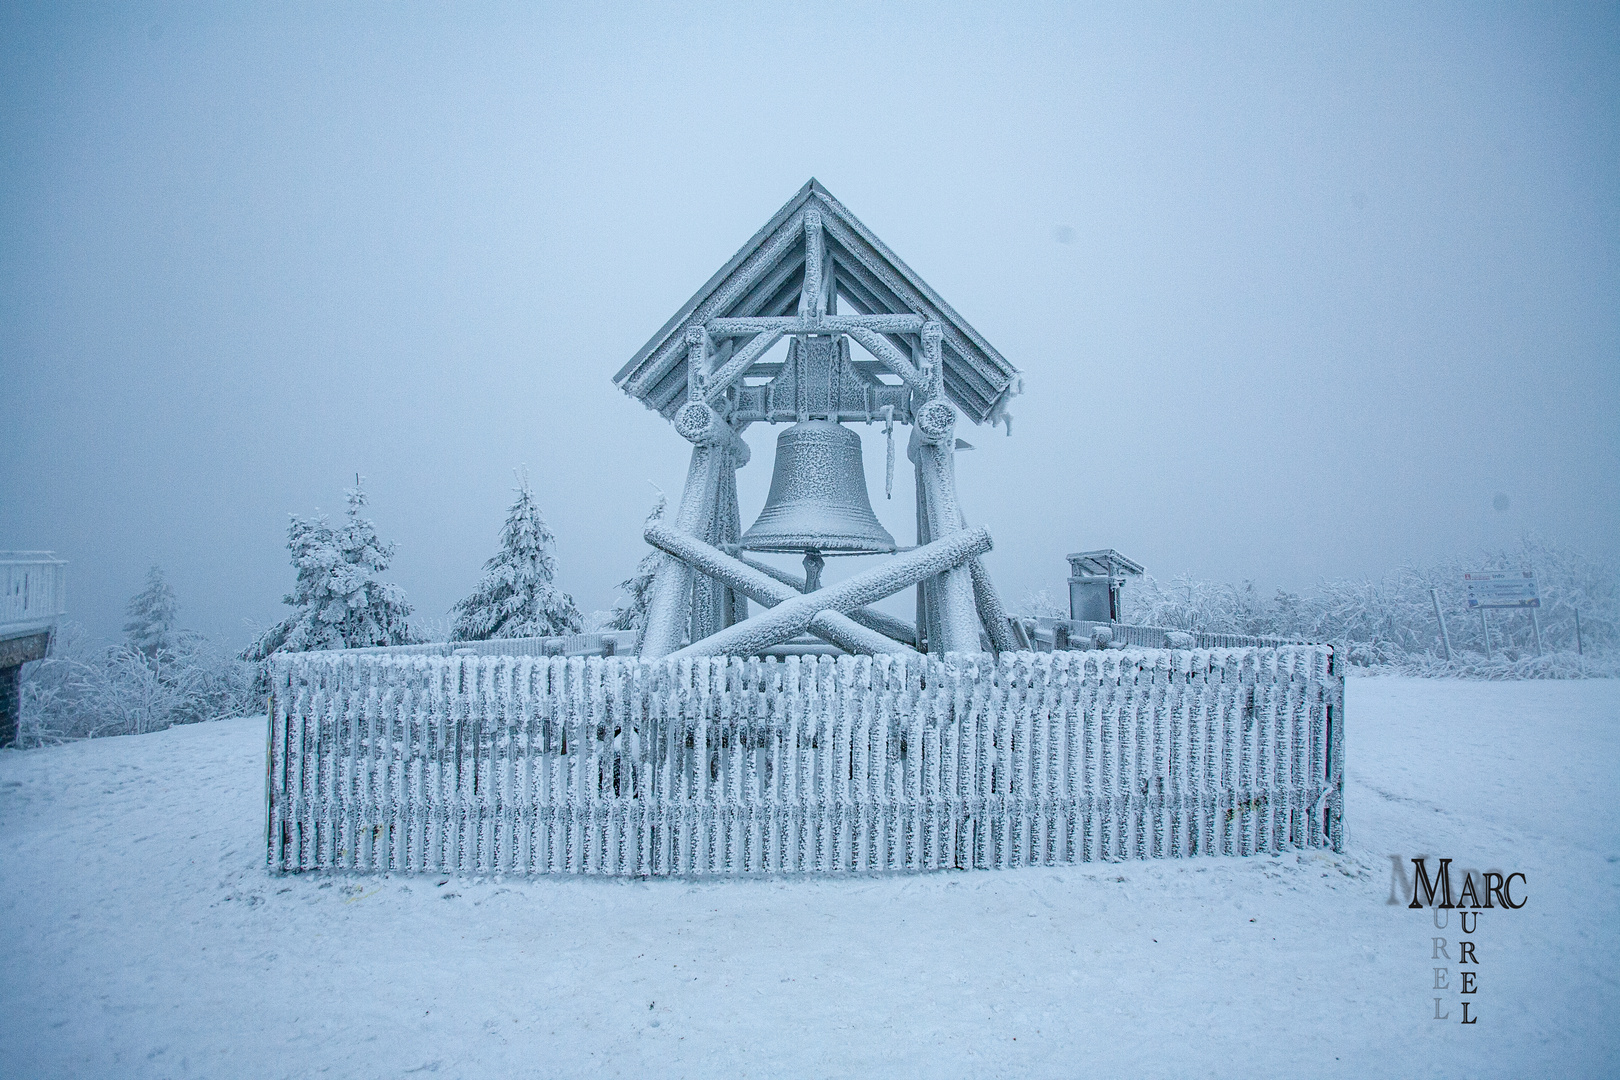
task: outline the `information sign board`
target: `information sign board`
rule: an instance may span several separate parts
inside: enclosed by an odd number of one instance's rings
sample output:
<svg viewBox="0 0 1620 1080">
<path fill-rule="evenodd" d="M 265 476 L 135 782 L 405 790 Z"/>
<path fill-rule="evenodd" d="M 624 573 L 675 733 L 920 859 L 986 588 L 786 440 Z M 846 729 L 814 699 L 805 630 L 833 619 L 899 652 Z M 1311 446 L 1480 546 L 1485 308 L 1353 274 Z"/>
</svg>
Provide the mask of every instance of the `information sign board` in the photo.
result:
<svg viewBox="0 0 1620 1080">
<path fill-rule="evenodd" d="M 1540 600 L 1533 569 L 1507 571 L 1480 571 L 1463 573 L 1467 609 L 1539 608 Z"/>
</svg>

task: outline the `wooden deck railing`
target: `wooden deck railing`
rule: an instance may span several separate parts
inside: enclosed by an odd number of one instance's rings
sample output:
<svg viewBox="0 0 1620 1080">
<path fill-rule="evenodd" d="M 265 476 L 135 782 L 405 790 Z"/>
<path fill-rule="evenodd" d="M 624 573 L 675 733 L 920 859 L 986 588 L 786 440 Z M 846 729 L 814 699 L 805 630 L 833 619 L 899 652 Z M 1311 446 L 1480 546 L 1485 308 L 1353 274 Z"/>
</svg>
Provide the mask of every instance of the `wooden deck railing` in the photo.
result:
<svg viewBox="0 0 1620 1080">
<path fill-rule="evenodd" d="M 33 630 L 48 630 L 65 612 L 65 563 L 49 552 L 31 551 L 0 551 L 0 634 L 11 636 Z"/>
</svg>

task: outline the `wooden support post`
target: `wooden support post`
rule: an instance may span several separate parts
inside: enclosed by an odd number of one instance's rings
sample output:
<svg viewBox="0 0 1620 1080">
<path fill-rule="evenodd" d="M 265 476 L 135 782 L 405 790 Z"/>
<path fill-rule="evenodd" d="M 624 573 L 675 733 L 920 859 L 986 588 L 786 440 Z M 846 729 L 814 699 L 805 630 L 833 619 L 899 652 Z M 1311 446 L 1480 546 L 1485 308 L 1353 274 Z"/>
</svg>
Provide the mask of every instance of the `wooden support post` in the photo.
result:
<svg viewBox="0 0 1620 1080">
<path fill-rule="evenodd" d="M 0 667 L 0 747 L 16 745 L 18 741 L 21 711 L 20 702 L 20 680 L 21 664 Z"/>
<path fill-rule="evenodd" d="M 933 398 L 944 400 L 942 343 L 943 331 L 942 325 L 938 321 L 929 320 L 920 328 L 920 340 L 922 347 L 925 370 L 922 374 L 929 387 L 929 395 Z"/>
<path fill-rule="evenodd" d="M 823 314 L 824 297 L 823 288 L 823 261 L 824 247 L 822 218 L 819 210 L 809 209 L 804 216 L 804 227 L 806 247 L 805 271 L 799 307 L 799 314 L 817 318 Z"/>
<path fill-rule="evenodd" d="M 693 453 L 682 498 L 674 520 L 674 528 L 690 535 L 703 535 L 714 521 L 723 471 L 733 467 L 728 459 L 747 460 L 747 446 L 713 410 L 700 402 L 689 402 L 676 413 L 675 429 L 693 443 Z M 645 658 L 660 658 L 681 648 L 689 634 L 692 609 L 693 576 L 688 566 L 670 557 L 661 564 L 650 587 L 647 619 L 640 655 Z"/>
<path fill-rule="evenodd" d="M 693 579 L 690 624 L 690 640 L 697 640 L 747 617 L 747 599 L 722 583 L 702 576 Z M 729 449 L 722 449 L 712 514 L 706 528 L 696 535 L 717 547 L 736 543 L 740 535 L 740 516 L 736 486 L 736 470 L 742 464 Z"/>
<path fill-rule="evenodd" d="M 1479 611 L 1486 654 L 1488 660 L 1493 659 L 1489 633 L 1488 623 L 1486 615 L 1486 609 L 1481 607 Z"/>
<path fill-rule="evenodd" d="M 955 410 L 945 399 L 934 399 L 916 409 L 909 455 L 917 465 L 925 498 L 926 519 L 930 535 L 936 542 L 961 529 L 962 518 L 957 497 L 954 472 Z M 937 649 L 930 639 L 930 650 L 936 652 L 980 652 L 980 624 L 970 571 L 963 565 L 939 574 L 934 585 L 940 636 Z"/>
<path fill-rule="evenodd" d="M 719 503 L 725 520 L 723 529 L 717 530 L 712 540 L 716 545 L 735 544 L 740 538 L 741 530 L 740 511 L 736 482 L 736 471 L 746 462 L 737 460 L 735 454 L 728 454 L 727 468 L 722 471 Z M 721 608 L 720 629 L 748 618 L 748 601 L 746 596 L 727 586 L 721 592 Z"/>
<path fill-rule="evenodd" d="M 824 277 L 825 283 L 823 290 L 825 297 L 822 313 L 826 316 L 837 316 L 837 265 L 835 260 L 824 257 Z"/>
<path fill-rule="evenodd" d="M 702 326 L 693 326 L 687 332 L 688 354 L 688 401 L 699 402 L 705 400 L 704 389 L 708 374 L 708 358 L 709 336 Z"/>
<path fill-rule="evenodd" d="M 1004 606 L 981 558 L 976 557 L 969 562 L 968 567 L 978 614 L 996 652 L 1016 651 L 1018 646 L 1011 629 Z"/>
<path fill-rule="evenodd" d="M 931 652 L 938 651 L 941 639 L 933 590 L 929 581 L 925 579 L 916 585 L 916 623 L 919 635 L 918 648 Z M 919 458 L 908 445 L 908 456 L 914 463 L 916 503 L 916 543 L 918 547 L 924 546 L 933 539 L 929 526 L 929 517 L 922 465 Z"/>
<path fill-rule="evenodd" d="M 1543 642 L 1539 624 L 1538 609 L 1531 606 L 1530 612 L 1538 658 L 1543 655 Z"/>
</svg>

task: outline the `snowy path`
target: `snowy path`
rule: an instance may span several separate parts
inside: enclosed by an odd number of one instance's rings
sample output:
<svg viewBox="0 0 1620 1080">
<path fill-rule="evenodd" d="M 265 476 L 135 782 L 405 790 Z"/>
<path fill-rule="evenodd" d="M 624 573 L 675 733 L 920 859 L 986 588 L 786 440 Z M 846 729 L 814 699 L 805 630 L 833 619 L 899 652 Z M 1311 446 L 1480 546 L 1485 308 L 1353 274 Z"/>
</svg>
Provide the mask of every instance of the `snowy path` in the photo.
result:
<svg viewBox="0 0 1620 1080">
<path fill-rule="evenodd" d="M 441 882 L 442 878 L 269 877 L 263 867 L 263 721 L 234 721 L 0 756 L 0 1076 L 169 1077 L 708 1075 L 1074 1076 L 1597 1075 L 1620 1073 L 1615 915 L 1620 912 L 1620 682 L 1498 684 L 1363 678 L 1349 684 L 1349 853 L 838 880 Z M 1478 1025 L 1460 1026 L 1455 966 L 1449 991 L 1432 991 L 1436 931 L 1429 914 L 1389 905 L 1392 855 L 1449 855 L 1462 865 L 1526 873 L 1528 907 L 1480 915 Z M 1436 994 L 1451 1018 L 1432 1020 Z"/>
</svg>

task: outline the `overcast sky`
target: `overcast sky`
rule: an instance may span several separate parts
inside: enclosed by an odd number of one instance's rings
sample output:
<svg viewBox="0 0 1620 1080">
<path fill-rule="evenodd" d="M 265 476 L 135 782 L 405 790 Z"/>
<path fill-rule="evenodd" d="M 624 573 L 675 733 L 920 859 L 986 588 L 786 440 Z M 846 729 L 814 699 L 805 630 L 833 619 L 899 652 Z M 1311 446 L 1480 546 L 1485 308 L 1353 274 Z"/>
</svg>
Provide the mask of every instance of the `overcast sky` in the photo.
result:
<svg viewBox="0 0 1620 1080">
<path fill-rule="evenodd" d="M 1010 436 L 966 426 L 958 476 L 968 517 L 997 538 L 989 565 L 1009 600 L 1066 578 L 1065 552 L 1114 546 L 1166 578 L 1180 572 L 1299 588 L 1322 576 L 1377 575 L 1405 561 L 1513 544 L 1526 527 L 1599 557 L 1620 558 L 1620 38 L 1614 10 L 1215 5 L 1120 12 L 1072 5 L 842 8 L 824 4 L 659 7 L 598 18 L 575 8 L 256 6 L 5 9 L 0 27 L 0 399 L 4 404 L 0 547 L 51 549 L 70 561 L 69 617 L 111 636 L 149 564 L 168 570 L 187 624 L 238 644 L 285 612 L 287 514 L 342 511 L 342 489 L 363 472 L 378 528 L 399 546 L 391 576 L 430 620 L 470 589 L 495 546 L 519 465 L 527 465 L 558 544 L 561 583 L 586 610 L 605 608 L 644 550 L 639 527 L 657 488 L 678 495 L 690 448 L 664 421 L 615 389 L 610 376 L 809 178 L 814 175 L 1026 375 Z M 882 500 L 882 435 L 863 430 L 874 503 L 896 537 L 912 536 L 910 470 Z M 750 429 L 755 462 L 739 476 L 745 525 L 759 512 L 779 427 Z"/>
</svg>

